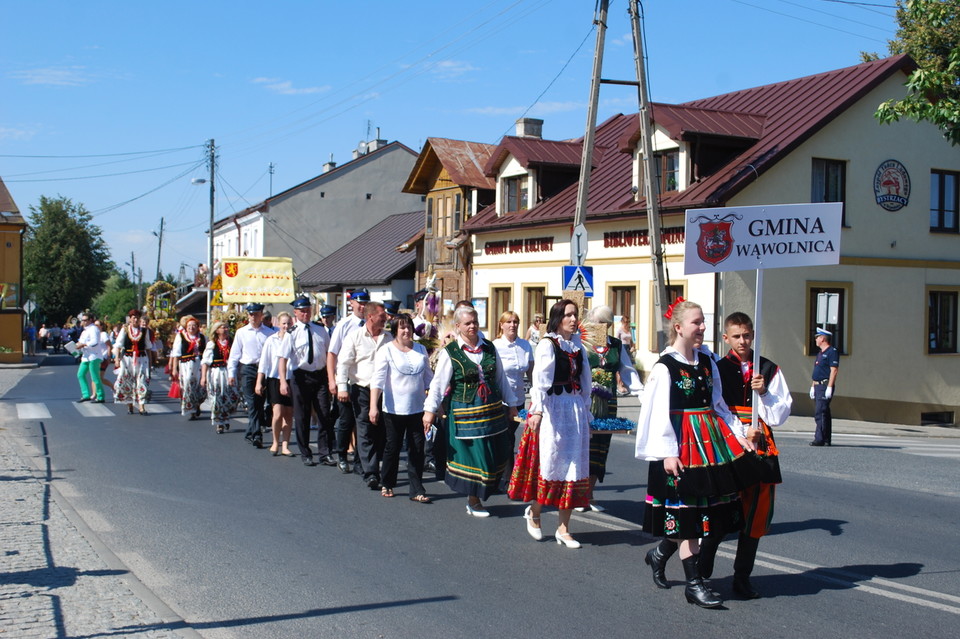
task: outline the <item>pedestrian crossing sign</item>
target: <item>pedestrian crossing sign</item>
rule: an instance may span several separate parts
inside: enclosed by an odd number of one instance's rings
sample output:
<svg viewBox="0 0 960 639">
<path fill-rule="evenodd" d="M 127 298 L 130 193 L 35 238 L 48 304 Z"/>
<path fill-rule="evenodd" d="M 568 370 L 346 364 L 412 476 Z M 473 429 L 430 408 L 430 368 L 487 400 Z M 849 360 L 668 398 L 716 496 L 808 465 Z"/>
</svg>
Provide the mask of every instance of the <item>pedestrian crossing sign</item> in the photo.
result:
<svg viewBox="0 0 960 639">
<path fill-rule="evenodd" d="M 568 265 L 562 267 L 563 271 L 563 291 L 582 291 L 586 297 L 593 297 L 593 267 L 585 266 Z"/>
</svg>

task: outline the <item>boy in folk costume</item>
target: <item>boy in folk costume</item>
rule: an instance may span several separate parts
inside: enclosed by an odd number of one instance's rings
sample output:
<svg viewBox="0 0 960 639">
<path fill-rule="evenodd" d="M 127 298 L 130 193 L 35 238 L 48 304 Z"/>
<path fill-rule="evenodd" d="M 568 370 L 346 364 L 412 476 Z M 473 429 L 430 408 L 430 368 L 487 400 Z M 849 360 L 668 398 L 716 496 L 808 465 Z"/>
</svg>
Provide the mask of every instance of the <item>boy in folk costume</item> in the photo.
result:
<svg viewBox="0 0 960 639">
<path fill-rule="evenodd" d="M 782 425 L 791 413 L 792 399 L 783 374 L 775 363 L 761 356 L 759 372 L 753 369 L 754 354 L 752 346 L 754 339 L 754 328 L 751 317 L 737 311 L 725 319 L 723 339 L 731 351 L 717 363 L 725 402 L 747 429 L 747 439 L 755 445 L 757 453 L 765 463 L 765 474 L 761 483 L 742 490 L 740 494 L 744 517 L 744 526 L 739 535 L 732 586 L 735 593 L 746 599 L 759 598 L 760 594 L 752 587 L 749 578 L 754 566 L 759 539 L 768 532 L 774 509 L 775 486 L 782 481 L 779 467 L 777 447 L 770 427 Z M 712 574 L 716 552 L 722 536 L 714 535 L 701 541 L 700 572 L 706 579 Z M 758 426 L 751 425 L 751 411 L 754 389 L 760 396 L 757 408 Z"/>
</svg>

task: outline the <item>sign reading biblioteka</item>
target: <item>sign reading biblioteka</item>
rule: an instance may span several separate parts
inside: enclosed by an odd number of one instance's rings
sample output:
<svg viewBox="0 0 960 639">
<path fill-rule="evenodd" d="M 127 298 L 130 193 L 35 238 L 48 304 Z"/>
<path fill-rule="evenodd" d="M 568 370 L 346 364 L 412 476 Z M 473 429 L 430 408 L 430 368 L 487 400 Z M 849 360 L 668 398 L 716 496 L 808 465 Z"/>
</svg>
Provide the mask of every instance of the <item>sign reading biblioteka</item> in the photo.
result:
<svg viewBox="0 0 960 639">
<path fill-rule="evenodd" d="M 838 264 L 840 255 L 840 240 L 842 217 L 842 203 L 816 203 L 812 204 L 792 204 L 687 210 L 685 214 L 685 250 L 684 269 L 687 274 Z"/>
<path fill-rule="evenodd" d="M 246 257 L 228 257 L 221 260 L 222 301 L 226 304 L 235 303 L 257 302 L 265 304 L 279 302 L 292 302 L 294 298 L 294 283 L 292 259 L 284 257 L 251 258 Z"/>
</svg>

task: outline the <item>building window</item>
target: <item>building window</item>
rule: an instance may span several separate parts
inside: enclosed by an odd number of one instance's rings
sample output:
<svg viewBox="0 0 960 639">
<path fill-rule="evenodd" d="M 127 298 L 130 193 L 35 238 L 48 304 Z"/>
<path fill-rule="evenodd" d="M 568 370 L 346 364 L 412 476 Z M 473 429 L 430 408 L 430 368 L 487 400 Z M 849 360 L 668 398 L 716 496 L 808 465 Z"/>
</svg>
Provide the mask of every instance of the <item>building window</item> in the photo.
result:
<svg viewBox="0 0 960 639">
<path fill-rule="evenodd" d="M 659 345 L 658 340 L 657 331 L 663 326 L 664 318 L 661 316 L 656 316 L 655 297 L 655 292 L 653 289 L 653 282 L 650 283 L 650 319 L 648 341 L 648 350 L 651 352 L 660 352 L 667 344 Z M 666 284 L 665 289 L 666 299 L 662 301 L 663 308 L 661 312 L 666 312 L 668 306 L 673 303 L 680 297 L 686 298 L 685 288 L 685 284 Z M 669 342 L 669 335 L 665 335 L 665 339 Z"/>
<path fill-rule="evenodd" d="M 546 297 L 546 288 L 542 286 L 535 287 L 524 287 L 523 317 L 521 317 L 520 336 L 526 336 L 526 328 L 532 324 L 534 315 L 541 314 L 544 319 L 544 324 L 541 329 L 541 335 L 546 333 L 545 325 L 546 315 L 545 299 Z"/>
<path fill-rule="evenodd" d="M 504 178 L 504 205 L 503 212 L 518 211 L 528 210 L 528 179 L 527 175 Z"/>
<path fill-rule="evenodd" d="M 426 222 L 425 226 L 426 234 L 432 236 L 433 234 L 433 222 L 434 200 L 433 198 L 428 198 L 426 202 Z"/>
<path fill-rule="evenodd" d="M 460 229 L 463 214 L 462 209 L 462 197 L 460 193 L 456 193 L 454 201 L 453 220 L 453 231 L 455 235 Z"/>
<path fill-rule="evenodd" d="M 842 227 L 848 227 L 845 215 L 845 171 L 846 165 L 845 161 L 814 158 L 812 166 L 812 176 L 811 203 L 837 202 L 844 203 L 842 211 Z"/>
<path fill-rule="evenodd" d="M 501 314 L 506 311 L 512 309 L 512 289 L 509 287 L 494 287 L 491 289 L 492 311 L 491 318 L 497 318 L 493 320 L 498 322 Z M 496 329 L 499 330 L 499 324 Z"/>
<path fill-rule="evenodd" d="M 928 353 L 932 354 L 941 353 L 957 353 L 958 305 L 958 297 L 960 293 L 956 290 L 929 290 L 928 295 Z"/>
<path fill-rule="evenodd" d="M 930 198 L 930 232 L 936 232 L 959 233 L 958 218 L 960 218 L 960 173 L 948 171 L 932 170 L 931 175 Z"/>
<path fill-rule="evenodd" d="M 680 155 L 679 150 L 674 150 L 670 151 L 660 152 L 654 154 L 654 160 L 657 172 L 657 180 L 659 192 L 662 193 L 679 190 L 679 175 Z"/>
<path fill-rule="evenodd" d="M 848 317 L 850 317 L 850 304 L 852 297 L 852 285 L 831 283 L 822 285 L 808 285 L 808 314 L 807 347 L 808 355 L 815 355 L 819 350 L 815 343 L 816 336 L 815 332 L 817 327 L 825 328 L 833 333 L 832 345 L 842 354 L 847 355 L 851 352 L 851 342 L 848 330 Z"/>
<path fill-rule="evenodd" d="M 609 298 L 611 301 L 611 306 L 614 316 L 619 317 L 627 315 L 633 323 L 636 319 L 635 314 L 636 290 L 636 286 L 613 286 L 610 290 Z"/>
</svg>

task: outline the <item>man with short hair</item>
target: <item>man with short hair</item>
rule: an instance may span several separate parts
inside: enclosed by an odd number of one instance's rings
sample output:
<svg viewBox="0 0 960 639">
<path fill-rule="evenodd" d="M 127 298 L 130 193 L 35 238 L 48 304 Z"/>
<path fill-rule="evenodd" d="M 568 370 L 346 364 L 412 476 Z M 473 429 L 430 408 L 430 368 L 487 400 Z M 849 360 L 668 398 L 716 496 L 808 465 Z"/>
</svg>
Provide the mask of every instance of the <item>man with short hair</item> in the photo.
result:
<svg viewBox="0 0 960 639">
<path fill-rule="evenodd" d="M 392 335 L 383 331 L 388 316 L 382 303 L 368 302 L 364 310 L 364 326 L 352 332 L 346 337 L 338 360 L 336 378 L 338 389 L 338 398 L 342 404 L 349 400 L 352 405 L 357 427 L 357 445 L 363 470 L 363 480 L 369 488 L 376 490 L 380 488 L 380 465 L 385 444 L 385 433 L 382 423 L 372 424 L 369 419 L 370 401 L 370 385 L 374 372 L 374 362 L 377 349 L 393 340 Z"/>
<path fill-rule="evenodd" d="M 349 397 L 345 400 L 340 400 L 336 378 L 339 353 L 347 336 L 363 324 L 364 307 L 370 300 L 369 291 L 363 287 L 350 293 L 348 299 L 352 313 L 336 324 L 329 343 L 327 354 L 327 366 L 328 384 L 331 395 L 338 398 L 339 408 L 339 415 L 335 428 L 337 453 L 339 458 L 338 465 L 341 472 L 346 474 L 352 472 L 351 468 L 347 459 L 347 454 L 355 424 L 355 418 Z"/>
<path fill-rule="evenodd" d="M 814 439 L 809 445 L 813 446 L 832 446 L 832 416 L 830 405 L 834 392 L 839 365 L 839 353 L 832 345 L 833 334 L 828 330 L 818 327 L 816 331 L 815 343 L 819 350 L 816 356 L 812 376 L 812 383 L 809 395 L 815 402 L 815 415 L 816 429 Z"/>
<path fill-rule="evenodd" d="M 769 530 L 774 508 L 775 486 L 782 482 L 776 444 L 770 427 L 780 426 L 789 417 L 792 405 L 792 399 L 783 374 L 776 364 L 764 357 L 759 358 L 759 370 L 754 370 L 754 327 L 751 318 L 743 312 L 734 312 L 725 319 L 723 339 L 729 348 L 728 354 L 717 362 L 724 400 L 746 429 L 746 438 L 754 444 L 757 454 L 764 462 L 764 472 L 761 483 L 748 487 L 740 492 L 744 523 L 743 529 L 739 532 L 732 587 L 735 593 L 745 599 L 759 598 L 760 594 L 752 587 L 749 578 L 754 567 L 759 541 Z M 702 539 L 699 562 L 701 576 L 708 579 L 712 574 L 716 552 L 725 534 L 733 531 L 712 531 L 710 535 Z M 759 402 L 756 407 L 759 423 L 752 425 L 752 415 L 754 390 L 758 394 Z"/>
<path fill-rule="evenodd" d="M 80 402 L 92 401 L 98 403 L 104 403 L 104 394 L 100 371 L 101 354 L 100 341 L 100 331 L 94 324 L 94 317 L 88 313 L 82 313 L 79 321 L 83 329 L 77 340 L 77 345 L 80 355 L 80 365 L 77 375 L 81 392 Z M 91 393 L 87 381 L 88 374 L 92 379 L 95 392 L 95 396 Z"/>
<path fill-rule="evenodd" d="M 320 321 L 327 330 L 329 336 L 331 336 L 335 327 L 336 321 L 337 310 L 335 306 L 328 304 L 323 304 L 320 309 Z"/>
<path fill-rule="evenodd" d="M 292 395 L 297 442 L 303 464 L 307 466 L 315 466 L 310 445 L 310 425 L 312 413 L 315 409 L 321 421 L 318 436 L 318 456 L 322 464 L 336 466 L 337 462 L 332 454 L 333 434 L 330 419 L 330 402 L 326 367 L 329 336 L 324 327 L 311 321 L 313 304 L 306 295 L 295 298 L 293 306 L 296 323 L 290 334 L 284 339 L 279 360 L 280 393 L 284 395 Z M 287 369 L 293 370 L 292 387 L 287 382 Z"/>
<path fill-rule="evenodd" d="M 248 303 L 245 308 L 248 313 L 248 323 L 236 331 L 228 362 L 228 385 L 237 386 L 239 377 L 240 390 L 247 408 L 248 416 L 248 426 L 245 437 L 255 448 L 262 449 L 262 433 L 267 423 L 265 411 L 265 397 L 255 393 L 257 373 L 263 346 L 267 338 L 275 332 L 262 324 L 264 305 L 259 303 Z"/>
</svg>

